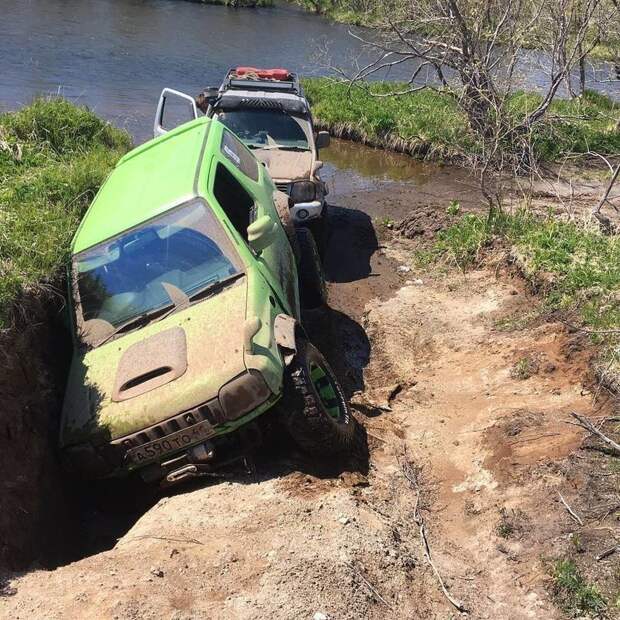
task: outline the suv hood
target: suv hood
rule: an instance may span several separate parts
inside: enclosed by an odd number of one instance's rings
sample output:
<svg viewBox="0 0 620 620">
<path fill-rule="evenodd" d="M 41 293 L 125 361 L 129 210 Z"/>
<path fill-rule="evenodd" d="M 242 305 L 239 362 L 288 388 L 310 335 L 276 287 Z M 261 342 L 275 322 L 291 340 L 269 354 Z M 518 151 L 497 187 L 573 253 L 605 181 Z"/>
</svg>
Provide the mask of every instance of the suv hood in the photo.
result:
<svg viewBox="0 0 620 620">
<path fill-rule="evenodd" d="M 137 431 L 215 398 L 223 385 L 245 371 L 244 356 L 244 327 L 246 308 L 246 281 L 245 277 L 215 296 L 84 354 L 74 354 L 64 402 L 60 445 L 65 446 L 89 440 L 96 445 Z"/>
<path fill-rule="evenodd" d="M 253 152 L 257 159 L 266 165 L 269 171 L 271 177 L 275 180 L 284 180 L 288 181 L 305 180 L 310 179 L 312 175 L 313 155 L 312 151 L 301 151 L 279 150 L 274 149 L 268 150 L 255 149 Z"/>
</svg>

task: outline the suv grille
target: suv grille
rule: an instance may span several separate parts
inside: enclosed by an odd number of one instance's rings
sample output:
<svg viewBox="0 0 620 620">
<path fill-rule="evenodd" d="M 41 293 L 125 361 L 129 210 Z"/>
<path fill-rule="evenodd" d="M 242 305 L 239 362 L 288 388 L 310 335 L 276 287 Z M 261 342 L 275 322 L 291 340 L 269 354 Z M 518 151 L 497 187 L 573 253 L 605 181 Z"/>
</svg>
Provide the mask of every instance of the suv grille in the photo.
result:
<svg viewBox="0 0 620 620">
<path fill-rule="evenodd" d="M 243 98 L 241 102 L 243 106 L 255 108 L 259 108 L 281 110 L 283 109 L 282 103 L 268 99 L 254 98 Z"/>
<path fill-rule="evenodd" d="M 280 183 L 276 183 L 276 186 L 278 190 L 289 195 L 290 195 L 290 184 L 281 182 Z"/>
<path fill-rule="evenodd" d="M 126 436 L 110 442 L 112 446 L 123 453 L 132 448 L 140 446 L 155 440 L 160 439 L 170 434 L 191 426 L 205 420 L 209 421 L 213 426 L 222 423 L 225 419 L 216 398 L 213 401 L 177 415 L 162 422 Z"/>
</svg>

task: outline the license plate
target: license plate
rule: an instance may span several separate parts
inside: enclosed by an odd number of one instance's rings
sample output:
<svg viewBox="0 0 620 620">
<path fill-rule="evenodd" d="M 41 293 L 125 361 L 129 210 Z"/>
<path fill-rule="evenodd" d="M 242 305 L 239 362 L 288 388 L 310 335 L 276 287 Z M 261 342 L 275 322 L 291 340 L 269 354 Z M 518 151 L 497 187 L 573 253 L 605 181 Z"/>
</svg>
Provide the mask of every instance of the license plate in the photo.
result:
<svg viewBox="0 0 620 620">
<path fill-rule="evenodd" d="M 207 420 L 199 423 L 161 438 L 131 449 L 127 451 L 126 458 L 135 465 L 140 465 L 166 454 L 177 451 L 213 436 L 215 432 L 211 424 Z"/>
</svg>

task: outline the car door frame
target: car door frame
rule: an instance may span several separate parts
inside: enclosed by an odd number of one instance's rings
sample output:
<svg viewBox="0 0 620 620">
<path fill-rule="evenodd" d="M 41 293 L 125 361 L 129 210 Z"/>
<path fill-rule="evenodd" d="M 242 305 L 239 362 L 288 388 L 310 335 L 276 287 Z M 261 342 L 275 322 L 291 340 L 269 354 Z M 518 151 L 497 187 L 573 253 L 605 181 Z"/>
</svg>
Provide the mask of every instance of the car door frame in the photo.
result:
<svg viewBox="0 0 620 620">
<path fill-rule="evenodd" d="M 167 87 L 162 90 L 160 95 L 156 111 L 153 128 L 153 134 L 155 138 L 166 134 L 171 129 L 166 129 L 163 124 L 167 100 L 177 98 L 189 104 L 191 109 L 192 117 L 187 119 L 187 122 L 194 120 L 198 117 L 198 110 L 194 97 L 180 91 Z"/>
</svg>

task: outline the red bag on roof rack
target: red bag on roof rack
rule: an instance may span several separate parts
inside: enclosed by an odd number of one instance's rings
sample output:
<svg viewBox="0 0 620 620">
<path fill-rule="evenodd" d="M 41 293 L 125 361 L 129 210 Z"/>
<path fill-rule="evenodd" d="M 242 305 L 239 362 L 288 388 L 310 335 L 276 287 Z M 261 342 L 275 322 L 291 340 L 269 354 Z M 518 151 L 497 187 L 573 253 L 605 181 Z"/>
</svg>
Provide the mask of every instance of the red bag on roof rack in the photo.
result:
<svg viewBox="0 0 620 620">
<path fill-rule="evenodd" d="M 237 67 L 234 71 L 238 77 L 249 76 L 255 76 L 262 79 L 269 79 L 281 81 L 285 81 L 290 79 L 290 73 L 288 70 L 280 68 L 268 69 L 260 69 L 253 67 Z"/>
</svg>

